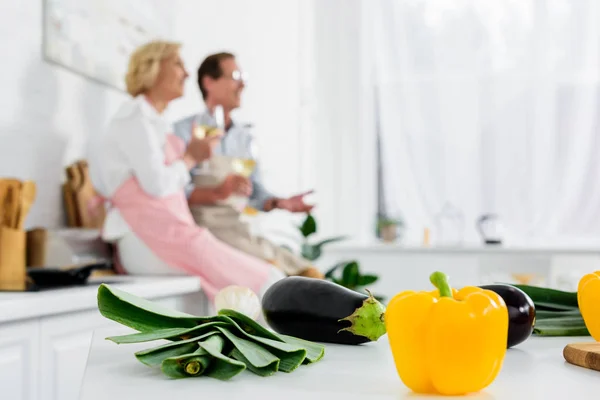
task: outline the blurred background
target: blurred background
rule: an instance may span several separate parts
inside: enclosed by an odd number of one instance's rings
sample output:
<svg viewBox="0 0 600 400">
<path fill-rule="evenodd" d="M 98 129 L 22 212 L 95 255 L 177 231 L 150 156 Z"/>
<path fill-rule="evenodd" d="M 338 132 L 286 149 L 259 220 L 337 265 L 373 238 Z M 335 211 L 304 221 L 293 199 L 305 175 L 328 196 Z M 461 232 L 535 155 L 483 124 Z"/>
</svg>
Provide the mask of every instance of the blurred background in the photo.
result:
<svg viewBox="0 0 600 400">
<path fill-rule="evenodd" d="M 23 228 L 58 232 L 70 226 L 64 199 L 65 168 L 87 158 L 89 140 L 98 135 L 127 96 L 122 85 L 130 51 L 146 40 L 158 38 L 182 42 L 182 57 L 190 74 L 185 95 L 166 110 L 172 122 L 205 109 L 196 82 L 197 66 L 210 52 L 231 51 L 248 77 L 241 106 L 234 116 L 251 126 L 266 186 L 283 197 L 313 189 L 315 231 L 298 229 L 307 216 L 277 211 L 247 217 L 254 231 L 309 257 L 323 272 L 347 270 L 359 290 L 358 280 L 387 299 L 402 289 L 429 288 L 428 275 L 439 268 L 447 272 L 455 285 L 494 282 L 528 283 L 574 291 L 581 274 L 598 269 L 600 245 L 600 2 L 593 0 L 119 0 L 0 0 L 0 46 L 3 58 L 0 77 L 0 177 L 35 181 L 37 196 Z M 102 324 L 95 309 L 95 288 L 37 294 L 0 293 L 0 336 L 0 351 L 12 356 L 0 363 L 0 375 L 18 399 L 76 399 L 83 368 L 66 369 L 53 377 L 28 375 L 12 363 L 39 361 L 47 371 L 62 365 L 84 365 L 92 330 Z M 185 278 L 133 281 L 130 291 L 182 308 L 202 284 Z M 83 264 L 89 255 L 71 251 L 67 263 Z"/>
<path fill-rule="evenodd" d="M 322 260 L 323 269 L 339 257 L 366 257 L 363 253 L 418 251 L 452 253 L 526 251 L 556 257 L 564 254 L 594 256 L 600 236 L 600 202 L 598 150 L 600 43 L 600 7 L 595 1 L 541 0 L 446 1 L 442 0 L 287 0 L 242 0 L 104 1 L 47 0 L 23 3 L 1 1 L 0 38 L 6 59 L 0 79 L 0 176 L 35 180 L 39 194 L 26 221 L 26 228 L 56 229 L 66 225 L 62 188 L 65 166 L 85 158 L 89 139 L 100 133 L 125 96 L 122 77 L 130 51 L 144 40 L 159 37 L 181 41 L 183 59 L 190 74 L 184 97 L 171 104 L 167 114 L 174 121 L 204 109 L 194 76 L 199 62 L 212 51 L 233 51 L 248 78 L 237 119 L 252 125 L 266 185 L 282 197 L 313 189 L 314 215 L 318 228 L 311 240 L 341 235 L 346 240 L 327 246 L 331 259 Z M 296 227 L 305 217 L 277 211 L 252 217 L 253 229 L 281 244 L 298 249 L 301 242 Z"/>
<path fill-rule="evenodd" d="M 209 53 L 226 49 L 236 54 L 249 78 L 238 117 L 253 125 L 266 182 L 283 195 L 314 188 L 319 235 L 345 234 L 365 243 L 375 238 L 378 217 L 402 221 L 404 243 L 421 244 L 425 228 L 431 229 L 431 240 L 481 243 L 476 221 L 484 214 L 496 214 L 503 227 L 505 241 L 521 244 L 547 241 L 595 243 L 600 234 L 597 152 L 599 48 L 599 6 L 593 1 L 540 0 L 448 1 L 401 0 L 254 1 L 127 1 L 124 6 L 115 1 L 86 1 L 48 0 L 29 3 L 1 2 L 2 49 L 7 58 L 0 78 L 4 93 L 0 110 L 0 174 L 37 180 L 40 197 L 27 221 L 28 226 L 59 227 L 65 222 L 59 193 L 63 166 L 84 157 L 88 138 L 99 134 L 126 94 L 102 80 L 123 84 L 120 75 L 103 78 L 102 61 L 114 55 L 111 47 L 119 41 L 123 52 L 141 38 L 118 36 L 111 24 L 127 16 L 154 29 L 146 33 L 150 37 L 157 34 L 183 43 L 183 58 L 191 75 L 185 96 L 168 109 L 173 121 L 203 108 L 194 77 L 198 63 Z M 435 228 L 446 214 L 465 220 L 454 231 Z M 96 12 L 103 18 L 86 15 Z"/>
</svg>

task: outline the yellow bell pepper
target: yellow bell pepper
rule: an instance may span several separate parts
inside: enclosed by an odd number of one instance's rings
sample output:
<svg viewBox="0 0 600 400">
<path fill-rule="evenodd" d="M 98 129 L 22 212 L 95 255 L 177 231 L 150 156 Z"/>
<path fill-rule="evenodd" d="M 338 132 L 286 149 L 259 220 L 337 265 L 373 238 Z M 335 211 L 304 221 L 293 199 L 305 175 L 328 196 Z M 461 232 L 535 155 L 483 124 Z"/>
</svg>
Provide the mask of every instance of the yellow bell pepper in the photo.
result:
<svg viewBox="0 0 600 400">
<path fill-rule="evenodd" d="M 461 395 L 480 391 L 493 382 L 500 370 L 506 353 L 509 318 L 506 305 L 502 298 L 494 292 L 475 287 L 465 287 L 460 290 L 451 289 L 446 275 L 440 272 L 434 272 L 429 279 L 439 289 L 431 292 L 420 292 L 408 291 L 400 293 L 393 297 L 387 306 L 385 317 L 385 322 L 390 346 L 399 376 L 403 383 L 414 392 L 447 395 Z"/>
<path fill-rule="evenodd" d="M 578 305 L 588 331 L 595 341 L 600 341 L 600 271 L 596 271 L 596 272 L 584 275 L 579 281 L 577 293 Z"/>
</svg>

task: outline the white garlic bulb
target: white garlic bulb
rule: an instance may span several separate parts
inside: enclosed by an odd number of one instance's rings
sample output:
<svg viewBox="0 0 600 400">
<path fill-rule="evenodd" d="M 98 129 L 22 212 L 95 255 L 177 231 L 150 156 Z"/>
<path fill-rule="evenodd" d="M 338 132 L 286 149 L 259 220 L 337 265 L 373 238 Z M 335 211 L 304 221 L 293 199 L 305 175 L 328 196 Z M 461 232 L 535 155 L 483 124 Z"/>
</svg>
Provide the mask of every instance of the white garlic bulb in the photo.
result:
<svg viewBox="0 0 600 400">
<path fill-rule="evenodd" d="M 216 295 L 214 301 L 215 308 L 217 312 L 222 309 L 230 309 L 241 313 L 254 320 L 257 320 L 261 312 L 261 305 L 258 296 L 250 289 L 246 287 L 231 285 L 220 290 Z"/>
</svg>

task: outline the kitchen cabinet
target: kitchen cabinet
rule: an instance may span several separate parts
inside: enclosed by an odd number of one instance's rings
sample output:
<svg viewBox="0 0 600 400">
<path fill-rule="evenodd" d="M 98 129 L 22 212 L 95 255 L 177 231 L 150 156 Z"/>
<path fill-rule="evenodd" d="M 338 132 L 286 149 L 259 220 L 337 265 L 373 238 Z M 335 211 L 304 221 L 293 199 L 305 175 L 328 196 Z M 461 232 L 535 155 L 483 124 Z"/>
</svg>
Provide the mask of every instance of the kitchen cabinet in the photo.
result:
<svg viewBox="0 0 600 400">
<path fill-rule="evenodd" d="M 97 286 L 91 285 L 86 288 L 68 289 L 42 293 L 0 294 L 0 398 L 10 400 L 78 400 L 90 347 L 96 331 L 100 329 L 105 332 L 112 327 L 121 327 L 117 323 L 104 318 L 97 309 L 96 302 Z M 167 277 L 117 283 L 121 289 L 150 299 L 163 306 L 190 312 L 202 312 L 205 308 L 198 278 L 186 277 L 171 278 Z"/>
<path fill-rule="evenodd" d="M 37 362 L 39 355 L 39 322 L 34 320 L 29 320 L 20 322 L 0 325 L 0 398 L 14 400 L 39 400 L 38 389 L 39 375 L 37 371 Z"/>
</svg>

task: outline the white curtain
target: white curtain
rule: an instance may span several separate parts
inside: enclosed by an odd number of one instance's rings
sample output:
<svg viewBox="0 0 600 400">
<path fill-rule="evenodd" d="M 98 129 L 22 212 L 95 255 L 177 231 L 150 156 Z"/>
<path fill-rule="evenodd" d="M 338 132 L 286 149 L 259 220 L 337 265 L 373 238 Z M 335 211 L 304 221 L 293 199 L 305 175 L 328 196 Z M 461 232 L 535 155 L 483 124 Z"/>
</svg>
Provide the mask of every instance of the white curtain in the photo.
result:
<svg viewBox="0 0 600 400">
<path fill-rule="evenodd" d="M 497 213 L 506 229 L 505 240 L 519 244 L 557 240 L 594 240 L 600 237 L 600 99 L 599 95 L 600 53 L 600 2 L 595 0 L 370 0 L 372 16 L 374 75 L 381 140 L 385 206 L 388 213 L 402 215 L 408 224 L 408 240 L 420 240 L 425 227 L 434 228 L 436 215 L 447 202 L 461 209 L 466 221 L 465 241 L 479 241 L 475 228 L 475 219 L 482 213 Z"/>
</svg>

